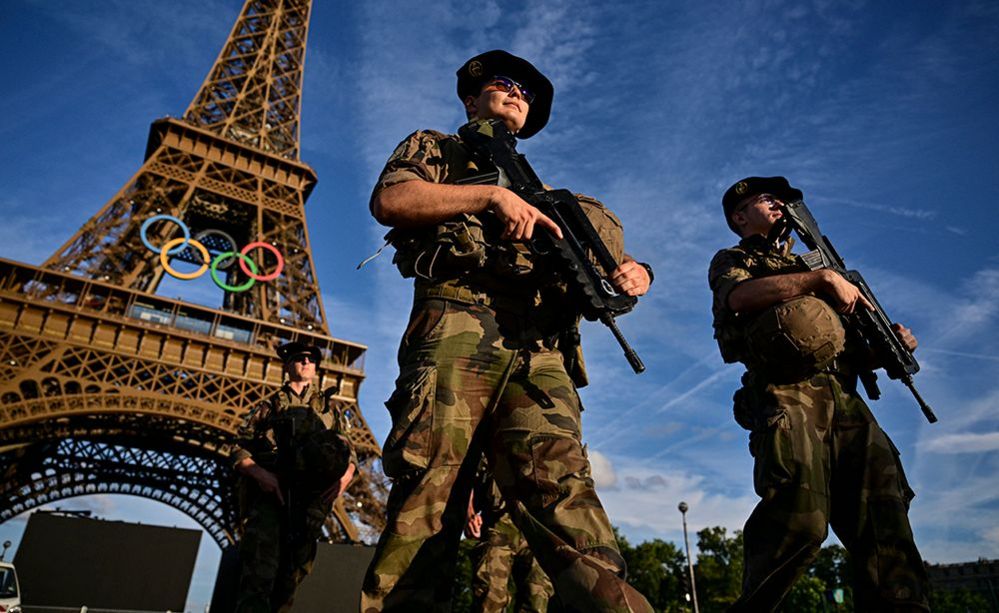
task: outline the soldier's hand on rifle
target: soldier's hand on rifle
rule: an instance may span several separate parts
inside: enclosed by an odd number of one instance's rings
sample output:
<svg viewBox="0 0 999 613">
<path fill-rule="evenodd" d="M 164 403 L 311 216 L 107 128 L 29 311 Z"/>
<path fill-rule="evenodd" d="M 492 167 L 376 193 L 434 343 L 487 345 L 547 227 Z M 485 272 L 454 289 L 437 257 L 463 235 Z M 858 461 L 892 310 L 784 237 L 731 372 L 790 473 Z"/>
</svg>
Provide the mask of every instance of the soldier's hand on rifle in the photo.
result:
<svg viewBox="0 0 999 613">
<path fill-rule="evenodd" d="M 912 331 L 901 324 L 897 323 L 892 325 L 892 329 L 898 338 L 907 349 L 911 352 L 915 351 L 918 345 L 918 342 Z"/>
<path fill-rule="evenodd" d="M 642 265 L 633 260 L 629 260 L 621 263 L 611 275 L 611 281 L 618 290 L 629 296 L 642 296 L 647 292 L 650 286 L 650 280 L 648 272 Z"/>
<path fill-rule="evenodd" d="M 466 525 L 464 531 L 466 538 L 481 538 L 482 517 L 480 513 L 476 512 L 474 505 L 474 491 L 470 496 L 466 514 Z"/>
<path fill-rule="evenodd" d="M 488 207 L 504 225 L 504 232 L 501 238 L 517 241 L 528 240 L 532 238 L 535 226 L 537 225 L 552 232 L 559 239 L 563 238 L 562 231 L 555 222 L 508 189 L 498 188 L 492 196 Z"/>
<path fill-rule="evenodd" d="M 874 307 L 863 295 L 858 287 L 848 281 L 834 270 L 824 269 L 818 272 L 822 275 L 825 287 L 825 292 L 833 301 L 833 305 L 837 311 L 843 314 L 853 313 L 858 305 L 870 310 Z"/>
<path fill-rule="evenodd" d="M 331 486 L 321 494 L 321 499 L 327 503 L 332 503 L 345 492 L 352 480 L 356 472 L 356 468 L 354 464 L 350 463 L 338 482 Z"/>
<path fill-rule="evenodd" d="M 282 506 L 285 504 L 278 477 L 272 472 L 256 465 L 256 470 L 253 470 L 251 474 L 258 484 L 262 491 L 275 495 Z"/>
</svg>

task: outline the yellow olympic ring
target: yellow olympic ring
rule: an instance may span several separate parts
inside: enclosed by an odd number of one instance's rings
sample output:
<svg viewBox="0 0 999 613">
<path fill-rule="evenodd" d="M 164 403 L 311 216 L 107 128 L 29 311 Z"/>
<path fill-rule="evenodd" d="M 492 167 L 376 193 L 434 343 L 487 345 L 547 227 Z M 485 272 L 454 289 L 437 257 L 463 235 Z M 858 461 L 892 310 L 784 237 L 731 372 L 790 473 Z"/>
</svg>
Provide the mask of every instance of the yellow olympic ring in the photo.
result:
<svg viewBox="0 0 999 613">
<path fill-rule="evenodd" d="M 164 244 L 160 250 L 159 257 L 160 262 L 166 272 L 177 279 L 188 280 L 196 278 L 202 275 L 207 269 L 210 263 L 211 258 L 206 247 L 200 242 L 195 239 L 187 239 L 182 237 L 173 239 Z M 181 273 L 173 269 L 169 263 L 168 253 L 171 248 L 185 241 L 196 249 L 202 255 L 203 263 L 199 269 L 190 273 Z"/>
</svg>

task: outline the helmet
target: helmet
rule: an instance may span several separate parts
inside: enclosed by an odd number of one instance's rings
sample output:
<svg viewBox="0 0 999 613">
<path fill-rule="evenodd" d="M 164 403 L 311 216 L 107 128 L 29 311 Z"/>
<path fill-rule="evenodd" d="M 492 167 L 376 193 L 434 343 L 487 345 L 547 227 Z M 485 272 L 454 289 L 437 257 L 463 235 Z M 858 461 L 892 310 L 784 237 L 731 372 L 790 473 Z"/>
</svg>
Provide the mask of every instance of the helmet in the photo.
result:
<svg viewBox="0 0 999 613">
<path fill-rule="evenodd" d="M 746 335 L 751 369 L 756 370 L 776 381 L 786 382 L 805 379 L 829 365 L 845 348 L 845 331 L 839 316 L 825 300 L 812 296 L 802 296 L 769 308 L 756 317 L 747 328 Z"/>
</svg>

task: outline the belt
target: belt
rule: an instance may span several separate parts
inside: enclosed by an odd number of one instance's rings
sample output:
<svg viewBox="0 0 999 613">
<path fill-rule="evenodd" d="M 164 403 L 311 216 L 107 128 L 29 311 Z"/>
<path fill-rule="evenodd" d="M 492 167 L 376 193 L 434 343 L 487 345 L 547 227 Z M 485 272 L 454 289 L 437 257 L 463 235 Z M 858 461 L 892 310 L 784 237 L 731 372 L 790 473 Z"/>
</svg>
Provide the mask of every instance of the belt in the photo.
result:
<svg viewBox="0 0 999 613">
<path fill-rule="evenodd" d="M 416 284 L 413 300 L 434 299 L 443 299 L 471 305 L 480 305 L 485 306 L 495 311 L 502 311 L 525 317 L 536 307 L 534 295 L 506 295 L 483 291 L 460 285 L 445 282 L 432 285 Z"/>
</svg>

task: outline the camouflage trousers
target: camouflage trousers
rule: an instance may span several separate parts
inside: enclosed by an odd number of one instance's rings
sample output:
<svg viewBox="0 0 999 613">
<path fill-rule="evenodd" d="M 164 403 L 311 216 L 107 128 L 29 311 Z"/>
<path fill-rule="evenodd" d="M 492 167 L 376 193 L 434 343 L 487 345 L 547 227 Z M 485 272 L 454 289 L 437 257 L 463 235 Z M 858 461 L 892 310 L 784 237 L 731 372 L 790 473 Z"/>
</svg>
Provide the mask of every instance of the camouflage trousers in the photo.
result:
<svg viewBox="0 0 999 613">
<path fill-rule="evenodd" d="M 236 613 L 268 613 L 274 611 L 287 612 L 291 609 L 297 587 L 311 571 L 317 550 L 317 543 L 329 505 L 317 501 L 296 514 L 290 527 L 286 510 L 273 495 L 263 493 L 254 484 L 246 483 L 244 489 L 242 535 L 239 545 L 241 571 Z"/>
<path fill-rule="evenodd" d="M 838 375 L 821 373 L 804 382 L 778 385 L 753 385 L 749 374 L 743 381 L 749 383 L 736 393 L 736 416 L 741 424 L 751 426 L 750 447 L 754 460 L 754 486 L 761 499 L 744 526 L 745 557 L 743 593 L 730 611 L 773 611 L 816 556 L 831 526 L 851 556 L 856 611 L 928 611 L 927 591 L 928 581 L 922 560 L 914 542 L 907 514 L 913 494 L 904 474 L 896 448 L 852 387 L 845 390 Z"/>
<path fill-rule="evenodd" d="M 503 513 L 492 525 L 485 529 L 482 540 L 472 550 L 471 559 L 473 570 L 472 590 L 473 596 L 472 611 L 482 613 L 504 613 L 511 599 L 509 588 L 509 582 L 512 576 L 516 591 L 516 602 L 513 610 L 519 613 L 545 613 L 554 590 L 550 580 L 537 563 L 526 541 L 514 524 L 509 514 Z"/>
<path fill-rule="evenodd" d="M 364 582 L 361 611 L 450 611 L 458 544 L 480 455 L 484 452 L 510 512 L 567 608 L 589 611 L 652 611 L 647 601 L 624 581 L 625 567 L 612 528 L 594 489 L 589 463 L 581 442 L 579 398 L 564 368 L 562 355 L 532 340 L 523 318 L 510 317 L 479 305 L 431 299 L 416 302 L 400 351 L 401 372 L 393 396 L 386 402 L 394 423 L 384 446 L 383 468 L 394 481 L 388 500 L 386 524 Z"/>
</svg>

